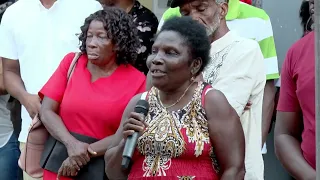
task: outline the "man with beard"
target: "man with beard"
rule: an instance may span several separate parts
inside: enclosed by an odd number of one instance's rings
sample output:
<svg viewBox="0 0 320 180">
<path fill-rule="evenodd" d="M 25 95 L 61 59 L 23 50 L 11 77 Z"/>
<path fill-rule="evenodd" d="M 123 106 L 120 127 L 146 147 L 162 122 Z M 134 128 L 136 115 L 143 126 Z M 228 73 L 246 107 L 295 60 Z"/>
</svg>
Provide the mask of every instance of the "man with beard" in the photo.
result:
<svg viewBox="0 0 320 180">
<path fill-rule="evenodd" d="M 288 172 L 296 179 L 305 179 L 316 180 L 316 159 L 315 130 L 316 132 L 315 109 L 315 32 L 312 31 L 299 40 L 289 49 L 285 60 L 282 67 L 280 95 L 277 110 L 277 117 L 275 131 L 275 149 L 277 157 Z M 314 19 L 314 0 L 309 0 L 309 10 L 313 21 Z"/>
<path fill-rule="evenodd" d="M 256 41 L 240 37 L 235 32 L 229 31 L 226 22 L 226 15 L 228 11 L 227 0 L 173 0 L 171 4 L 171 8 L 180 7 L 181 15 L 189 16 L 203 24 L 206 28 L 211 42 L 211 60 L 204 72 L 203 79 L 215 88 L 223 92 L 231 105 L 236 110 L 241 121 L 244 132 L 246 143 L 246 150 L 245 161 L 246 171 L 245 180 L 263 180 L 264 166 L 261 151 L 262 139 L 261 124 L 263 96 L 266 79 L 265 74 L 264 59 L 258 44 Z M 248 101 L 252 102 L 251 108 L 245 111 L 245 107 Z"/>
<path fill-rule="evenodd" d="M 274 100 L 276 91 L 274 79 L 276 81 L 279 77 L 278 62 L 276 52 L 276 48 L 274 43 L 273 32 L 271 22 L 269 17 L 265 11 L 256 7 L 249 5 L 238 0 L 229 0 L 228 5 L 228 12 L 226 16 L 227 25 L 232 31 L 236 31 L 239 36 L 247 38 L 252 39 L 258 42 L 261 50 L 264 57 L 264 62 L 266 66 L 266 83 L 264 91 L 263 109 L 262 124 L 262 144 L 266 141 L 268 135 L 274 108 Z M 172 17 L 181 15 L 179 7 L 169 8 L 163 15 L 160 21 L 158 29 L 160 29 L 164 21 L 168 20 Z M 261 153 L 266 153 L 267 151 L 266 146 L 264 146 Z M 255 1 L 256 4 L 259 1 Z M 247 47 L 243 47 L 244 50 Z"/>
</svg>

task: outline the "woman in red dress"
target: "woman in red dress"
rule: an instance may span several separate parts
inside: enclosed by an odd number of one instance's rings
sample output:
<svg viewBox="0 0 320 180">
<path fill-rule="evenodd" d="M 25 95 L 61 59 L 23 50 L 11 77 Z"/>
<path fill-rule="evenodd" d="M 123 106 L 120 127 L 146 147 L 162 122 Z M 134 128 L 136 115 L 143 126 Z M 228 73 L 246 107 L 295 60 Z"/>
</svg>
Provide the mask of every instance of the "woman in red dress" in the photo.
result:
<svg viewBox="0 0 320 180">
<path fill-rule="evenodd" d="M 244 158 L 245 150 L 243 130 L 238 116 L 221 92 L 212 88 L 204 82 L 197 82 L 193 79 L 199 75 L 209 62 L 210 45 L 205 28 L 189 17 L 173 18 L 165 22 L 153 45 L 152 52 L 147 61 L 151 74 L 153 86 L 150 91 L 137 95 L 131 100 L 124 112 L 121 124 L 114 137 L 112 144 L 107 151 L 105 156 L 107 176 L 111 179 L 141 179 L 190 180 L 194 179 L 209 180 L 242 180 L 244 176 Z M 142 133 L 137 142 L 136 152 L 133 157 L 131 169 L 122 172 L 121 165 L 121 156 L 127 135 L 132 135 L 134 131 Z M 133 112 L 134 106 L 140 98 L 148 101 L 150 107 L 144 123 L 141 115 Z"/>
<path fill-rule="evenodd" d="M 67 71 L 76 53 L 71 53 L 65 56 L 58 68 L 39 93 L 43 98 L 41 110 L 41 120 L 49 132 L 52 137 L 65 146 L 68 156 L 59 168 L 59 175 L 61 180 L 72 179 L 63 176 L 75 176 L 81 174 L 81 169 L 85 167 L 88 168 L 93 159 L 97 157 L 103 158 L 107 148 L 110 144 L 112 138 L 120 123 L 122 114 L 126 106 L 132 97 L 141 92 L 145 91 L 145 76 L 137 70 L 130 64 L 135 61 L 136 55 L 136 49 L 138 41 L 137 34 L 130 16 L 125 12 L 116 8 L 105 8 L 105 10 L 96 12 L 88 17 L 81 28 L 82 32 L 79 37 L 81 44 L 80 49 L 82 53 L 75 66 L 72 76 L 67 81 Z M 92 144 L 79 141 L 70 132 L 96 139 L 98 140 Z M 43 180 L 56 180 L 57 176 L 57 172 L 53 172 L 45 168 Z"/>
</svg>

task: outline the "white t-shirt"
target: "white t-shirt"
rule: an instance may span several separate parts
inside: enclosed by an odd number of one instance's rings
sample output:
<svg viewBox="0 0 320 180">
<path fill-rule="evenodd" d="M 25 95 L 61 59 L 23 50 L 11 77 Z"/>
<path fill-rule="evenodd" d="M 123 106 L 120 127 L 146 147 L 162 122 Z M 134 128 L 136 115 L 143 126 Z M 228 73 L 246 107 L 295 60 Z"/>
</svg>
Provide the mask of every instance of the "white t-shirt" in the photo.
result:
<svg viewBox="0 0 320 180">
<path fill-rule="evenodd" d="M 224 93 L 230 104 L 236 111 L 240 118 L 244 133 L 246 144 L 245 165 L 246 171 L 245 180 L 264 180 L 264 165 L 261 152 L 262 136 L 262 110 L 263 96 L 266 80 L 264 59 L 259 46 L 257 42 L 249 39 L 243 38 L 230 31 L 226 35 L 212 43 L 210 53 L 211 59 L 204 71 L 203 76 L 205 81 L 211 84 L 213 88 L 217 89 Z M 243 111 L 248 101 L 253 102 L 250 110 Z"/>
<path fill-rule="evenodd" d="M 39 0 L 19 0 L 7 9 L 3 16 L 0 28 L 0 56 L 8 59 L 19 60 L 21 75 L 27 91 L 33 94 L 37 94 L 38 92 L 54 72 L 65 55 L 70 52 L 79 51 L 79 41 L 77 35 L 81 32 L 80 28 L 84 23 L 85 19 L 91 14 L 102 9 L 100 3 L 94 0 L 57 0 L 50 9 L 46 9 Z M 31 120 L 28 113 L 24 107 L 22 107 L 22 128 L 19 139 L 20 142 L 25 142 Z"/>
</svg>

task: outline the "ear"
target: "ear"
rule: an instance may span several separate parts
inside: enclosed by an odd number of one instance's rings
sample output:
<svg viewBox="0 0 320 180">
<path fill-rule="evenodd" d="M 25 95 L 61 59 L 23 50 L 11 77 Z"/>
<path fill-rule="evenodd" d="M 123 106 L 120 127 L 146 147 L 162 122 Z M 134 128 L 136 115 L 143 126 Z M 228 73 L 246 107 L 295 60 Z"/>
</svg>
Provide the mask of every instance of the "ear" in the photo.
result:
<svg viewBox="0 0 320 180">
<path fill-rule="evenodd" d="M 192 76 L 195 76 L 199 71 L 202 65 L 202 60 L 200 57 L 195 59 L 194 58 L 193 63 L 192 61 L 190 68 L 191 66 L 191 72 Z"/>
<path fill-rule="evenodd" d="M 220 15 L 221 19 L 225 19 L 226 16 L 228 12 L 228 3 L 221 3 L 220 6 Z"/>
</svg>

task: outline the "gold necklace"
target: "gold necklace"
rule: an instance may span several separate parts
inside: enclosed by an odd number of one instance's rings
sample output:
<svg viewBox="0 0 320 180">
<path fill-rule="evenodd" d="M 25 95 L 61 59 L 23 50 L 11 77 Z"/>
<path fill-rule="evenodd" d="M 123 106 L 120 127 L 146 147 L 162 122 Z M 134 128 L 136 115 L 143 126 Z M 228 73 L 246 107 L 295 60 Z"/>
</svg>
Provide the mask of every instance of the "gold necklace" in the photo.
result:
<svg viewBox="0 0 320 180">
<path fill-rule="evenodd" d="M 176 102 L 168 106 L 164 106 L 161 100 L 160 93 L 158 89 L 158 98 L 161 106 L 165 108 L 166 109 L 168 109 L 174 106 L 181 101 L 181 100 L 185 95 L 186 93 L 189 89 L 194 83 L 196 81 L 192 81 L 188 87 L 186 88 L 184 92 Z"/>
</svg>

